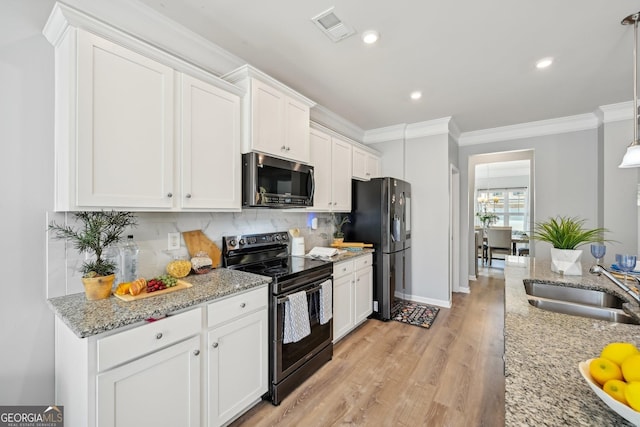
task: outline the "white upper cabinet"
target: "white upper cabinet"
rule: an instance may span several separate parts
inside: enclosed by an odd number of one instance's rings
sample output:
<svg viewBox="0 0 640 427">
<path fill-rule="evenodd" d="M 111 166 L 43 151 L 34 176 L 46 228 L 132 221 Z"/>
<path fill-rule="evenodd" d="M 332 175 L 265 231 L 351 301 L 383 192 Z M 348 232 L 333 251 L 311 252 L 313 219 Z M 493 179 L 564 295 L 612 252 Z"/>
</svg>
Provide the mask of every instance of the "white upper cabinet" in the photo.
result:
<svg viewBox="0 0 640 427">
<path fill-rule="evenodd" d="M 353 145 L 353 161 L 352 170 L 354 179 L 364 180 L 368 180 L 379 176 L 380 162 L 379 156 Z"/>
<path fill-rule="evenodd" d="M 194 210 L 228 211 L 241 209 L 240 102 L 242 90 L 199 68 L 102 23 L 98 22 L 67 6 L 57 2 L 43 32 L 55 48 L 55 211 L 75 211 L 101 209 L 121 209 L 141 211 Z"/>
<path fill-rule="evenodd" d="M 78 30 L 77 103 L 77 206 L 82 207 L 111 207 L 168 208 L 172 206 L 173 181 L 174 81 L 174 70 L 148 58 L 85 31 Z"/>
<path fill-rule="evenodd" d="M 310 129 L 311 161 L 314 166 L 315 180 L 314 206 L 307 210 L 316 211 L 324 211 L 347 212 L 351 211 L 351 144 L 334 136 L 329 135 L 316 129 Z"/>
<path fill-rule="evenodd" d="M 182 75 L 181 126 L 181 165 L 180 169 L 182 186 L 180 206 L 184 208 L 211 208 L 237 210 L 241 209 L 241 166 L 240 145 L 240 97 L 188 75 Z"/>
<path fill-rule="evenodd" d="M 222 77 L 228 81 L 245 89 L 246 93 L 243 105 L 243 130 L 242 149 L 243 153 L 255 151 L 303 163 L 309 163 L 310 159 L 309 142 L 309 131 L 310 109 L 315 103 L 249 65 L 246 65 Z"/>
</svg>

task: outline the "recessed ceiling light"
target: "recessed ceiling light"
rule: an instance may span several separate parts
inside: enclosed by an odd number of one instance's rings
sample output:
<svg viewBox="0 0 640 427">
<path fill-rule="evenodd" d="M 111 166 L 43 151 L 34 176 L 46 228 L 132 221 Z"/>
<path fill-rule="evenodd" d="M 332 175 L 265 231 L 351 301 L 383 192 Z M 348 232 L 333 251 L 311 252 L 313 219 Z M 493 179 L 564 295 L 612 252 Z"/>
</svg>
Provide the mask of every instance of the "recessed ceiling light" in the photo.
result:
<svg viewBox="0 0 640 427">
<path fill-rule="evenodd" d="M 536 66 L 539 69 L 543 69 L 549 67 L 553 62 L 553 58 L 549 58 L 544 58 L 537 61 Z"/>
<path fill-rule="evenodd" d="M 362 35 L 362 39 L 364 43 L 368 44 L 372 44 L 378 41 L 379 37 L 379 33 L 377 31 L 373 30 L 367 30 L 369 31 L 365 31 Z"/>
<path fill-rule="evenodd" d="M 415 91 L 411 93 L 410 96 L 412 100 L 417 100 L 421 98 L 422 97 L 422 93 L 419 91 Z"/>
</svg>

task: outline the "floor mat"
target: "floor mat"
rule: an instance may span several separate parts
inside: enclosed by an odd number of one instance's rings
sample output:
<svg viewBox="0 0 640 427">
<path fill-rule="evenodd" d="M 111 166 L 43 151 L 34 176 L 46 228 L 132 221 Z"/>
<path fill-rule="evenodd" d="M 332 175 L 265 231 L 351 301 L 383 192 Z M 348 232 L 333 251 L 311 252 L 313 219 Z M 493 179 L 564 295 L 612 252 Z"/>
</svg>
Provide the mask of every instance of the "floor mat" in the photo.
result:
<svg viewBox="0 0 640 427">
<path fill-rule="evenodd" d="M 410 324 L 426 328 L 430 328 L 440 309 L 436 307 L 424 304 L 419 304 L 414 302 L 395 299 L 391 314 L 391 320 L 395 320 L 401 322 Z"/>
</svg>

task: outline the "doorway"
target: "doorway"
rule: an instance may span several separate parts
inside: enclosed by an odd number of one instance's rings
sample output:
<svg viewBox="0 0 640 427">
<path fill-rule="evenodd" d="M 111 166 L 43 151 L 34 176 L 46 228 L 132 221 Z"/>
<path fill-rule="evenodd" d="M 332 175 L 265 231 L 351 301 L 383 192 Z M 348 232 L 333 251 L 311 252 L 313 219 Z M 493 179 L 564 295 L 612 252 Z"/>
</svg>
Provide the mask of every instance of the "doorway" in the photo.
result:
<svg viewBox="0 0 640 427">
<path fill-rule="evenodd" d="M 469 180 L 468 184 L 469 216 L 469 272 L 478 272 L 478 266 L 485 262 L 478 248 L 486 246 L 486 227 L 512 227 L 512 246 L 516 246 L 516 253 L 534 255 L 535 247 L 529 244 L 528 239 L 533 230 L 535 193 L 534 184 L 534 150 L 520 150 L 522 151 L 500 152 L 469 156 Z M 476 230 L 482 236 L 477 241 Z M 501 267 L 505 263 L 499 263 Z"/>
</svg>

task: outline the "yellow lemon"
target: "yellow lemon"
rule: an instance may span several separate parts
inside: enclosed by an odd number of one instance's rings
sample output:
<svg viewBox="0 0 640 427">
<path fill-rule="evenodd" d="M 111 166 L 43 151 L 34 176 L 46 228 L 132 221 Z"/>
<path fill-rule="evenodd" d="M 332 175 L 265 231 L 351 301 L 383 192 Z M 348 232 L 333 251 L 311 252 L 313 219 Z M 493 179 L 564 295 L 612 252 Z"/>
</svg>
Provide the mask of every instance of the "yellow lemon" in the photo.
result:
<svg viewBox="0 0 640 427">
<path fill-rule="evenodd" d="M 627 382 L 640 381 L 640 354 L 636 354 L 630 356 L 625 359 L 621 366 L 622 371 L 624 378 Z"/>
<path fill-rule="evenodd" d="M 624 360 L 628 357 L 635 354 L 639 353 L 638 348 L 634 344 L 627 342 L 614 342 L 606 345 L 603 349 L 601 353 L 600 357 L 608 359 L 621 366 Z"/>
<path fill-rule="evenodd" d="M 625 391 L 625 397 L 629 406 L 636 411 L 640 411 L 640 382 L 632 382 L 627 384 Z"/>
<path fill-rule="evenodd" d="M 616 400 L 626 405 L 628 404 L 625 396 L 625 392 L 628 384 L 623 381 L 614 379 L 608 381 L 603 385 L 603 389 L 605 392 Z"/>
<path fill-rule="evenodd" d="M 592 377 L 596 382 L 602 386 L 604 384 L 608 381 L 613 379 L 622 380 L 623 378 L 622 373 L 618 365 L 608 359 L 602 358 L 594 358 L 590 363 L 589 367 L 589 371 Z"/>
</svg>

